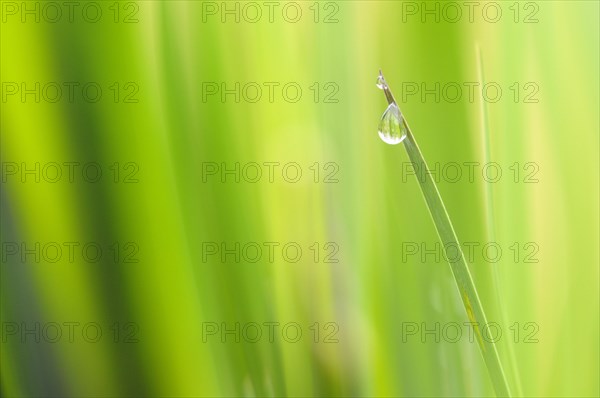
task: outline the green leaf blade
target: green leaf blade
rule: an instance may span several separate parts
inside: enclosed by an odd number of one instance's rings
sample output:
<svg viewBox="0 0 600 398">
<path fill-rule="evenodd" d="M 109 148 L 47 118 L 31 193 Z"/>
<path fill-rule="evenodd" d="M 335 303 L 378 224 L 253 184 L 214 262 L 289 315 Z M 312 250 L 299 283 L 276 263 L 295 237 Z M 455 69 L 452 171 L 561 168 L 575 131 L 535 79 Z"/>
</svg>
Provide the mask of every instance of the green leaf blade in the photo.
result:
<svg viewBox="0 0 600 398">
<path fill-rule="evenodd" d="M 468 317 L 473 326 L 481 352 L 489 372 L 497 396 L 510 397 L 510 392 L 495 344 L 491 341 L 483 338 L 479 325 L 487 325 L 487 320 L 471 275 L 452 223 L 428 166 L 405 119 L 401 120 L 405 125 L 408 132 L 407 136 L 403 143 L 410 159 L 417 179 L 440 240 L 442 242 L 447 259 L 453 258 L 449 263 Z M 456 249 L 457 253 L 451 257 L 447 251 L 448 246 Z"/>
</svg>

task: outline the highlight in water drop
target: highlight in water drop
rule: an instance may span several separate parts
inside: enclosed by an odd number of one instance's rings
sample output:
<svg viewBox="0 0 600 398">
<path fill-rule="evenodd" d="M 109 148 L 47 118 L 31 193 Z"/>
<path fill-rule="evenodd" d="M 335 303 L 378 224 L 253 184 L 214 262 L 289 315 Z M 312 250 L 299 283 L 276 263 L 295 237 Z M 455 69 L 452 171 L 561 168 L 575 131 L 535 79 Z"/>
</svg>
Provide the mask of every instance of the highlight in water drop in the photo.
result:
<svg viewBox="0 0 600 398">
<path fill-rule="evenodd" d="M 402 142 L 407 137 L 407 129 L 400 111 L 398 107 L 395 103 L 391 103 L 383 114 L 378 128 L 378 132 L 381 139 L 386 143 L 392 145 L 396 145 Z"/>
</svg>

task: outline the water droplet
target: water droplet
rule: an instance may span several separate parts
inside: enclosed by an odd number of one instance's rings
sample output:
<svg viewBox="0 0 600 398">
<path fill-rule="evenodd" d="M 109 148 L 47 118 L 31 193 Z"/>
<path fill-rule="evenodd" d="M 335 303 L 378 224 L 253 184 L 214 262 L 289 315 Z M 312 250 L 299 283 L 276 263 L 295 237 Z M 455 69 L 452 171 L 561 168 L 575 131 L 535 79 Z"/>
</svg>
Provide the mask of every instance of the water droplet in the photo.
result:
<svg viewBox="0 0 600 398">
<path fill-rule="evenodd" d="M 400 143 L 407 137 L 407 130 L 400 111 L 396 104 L 392 103 L 388 107 L 382 116 L 378 129 L 379 136 L 386 144 L 395 145 Z"/>
<path fill-rule="evenodd" d="M 384 90 L 387 86 L 384 79 L 382 75 L 380 74 L 377 79 L 377 81 L 376 85 L 379 89 Z"/>
</svg>

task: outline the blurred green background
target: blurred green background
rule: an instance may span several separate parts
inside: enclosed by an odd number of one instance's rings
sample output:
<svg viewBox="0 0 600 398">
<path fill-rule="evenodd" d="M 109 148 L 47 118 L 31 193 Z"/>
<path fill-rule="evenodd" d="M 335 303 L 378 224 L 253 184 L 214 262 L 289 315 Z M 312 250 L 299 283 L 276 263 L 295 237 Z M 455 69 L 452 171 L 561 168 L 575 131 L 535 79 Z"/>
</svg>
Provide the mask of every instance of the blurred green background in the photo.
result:
<svg viewBox="0 0 600 398">
<path fill-rule="evenodd" d="M 374 83 L 381 68 L 431 167 L 437 168 L 438 185 L 460 240 L 473 246 L 471 269 L 489 320 L 496 323 L 497 346 L 514 396 L 599 396 L 599 348 L 599 138 L 599 3 L 595 1 L 479 2 L 324 1 L 262 2 L 143 1 L 135 2 L 2 2 L 1 38 L 1 241 L 1 396 L 488 396 L 495 395 L 476 343 L 469 339 L 468 321 L 449 268 L 436 246 L 437 236 L 403 146 L 388 146 L 377 137 L 377 126 L 387 102 Z"/>
</svg>

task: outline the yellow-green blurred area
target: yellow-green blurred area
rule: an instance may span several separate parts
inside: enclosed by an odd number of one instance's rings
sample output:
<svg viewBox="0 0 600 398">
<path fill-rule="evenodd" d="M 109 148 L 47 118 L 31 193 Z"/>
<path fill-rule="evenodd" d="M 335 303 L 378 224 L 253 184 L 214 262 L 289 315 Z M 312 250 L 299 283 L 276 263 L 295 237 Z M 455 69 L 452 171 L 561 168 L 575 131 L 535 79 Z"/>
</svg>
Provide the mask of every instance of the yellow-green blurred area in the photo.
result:
<svg viewBox="0 0 600 398">
<path fill-rule="evenodd" d="M 494 396 L 494 390 L 418 184 L 402 145 L 386 145 L 376 131 L 387 102 L 374 83 L 381 68 L 433 172 L 466 256 L 490 324 L 478 326 L 495 341 L 513 396 L 599 396 L 599 2 L 593 1 L 402 2 L 386 1 L 205 2 L 201 1 L 75 2 L 1 1 L 1 49 L 1 395 L 8 397 L 34 396 L 109 397 L 140 396 Z"/>
</svg>

